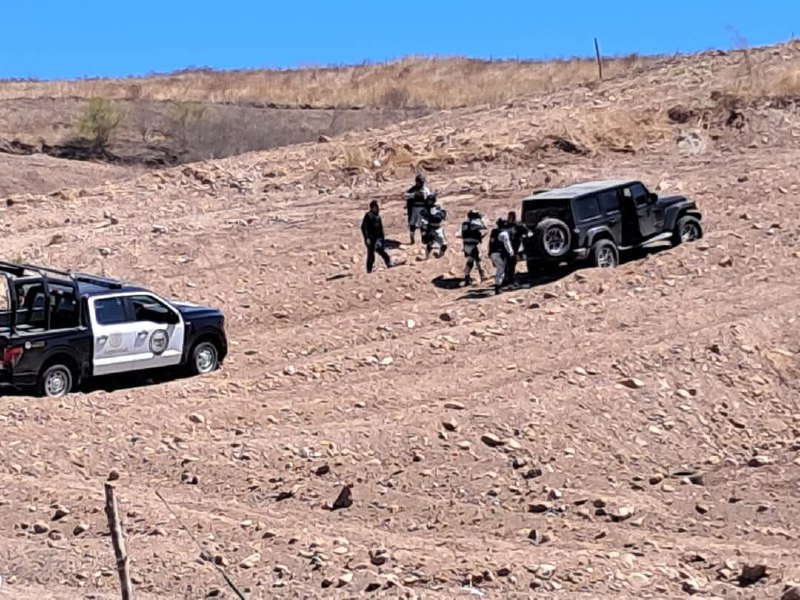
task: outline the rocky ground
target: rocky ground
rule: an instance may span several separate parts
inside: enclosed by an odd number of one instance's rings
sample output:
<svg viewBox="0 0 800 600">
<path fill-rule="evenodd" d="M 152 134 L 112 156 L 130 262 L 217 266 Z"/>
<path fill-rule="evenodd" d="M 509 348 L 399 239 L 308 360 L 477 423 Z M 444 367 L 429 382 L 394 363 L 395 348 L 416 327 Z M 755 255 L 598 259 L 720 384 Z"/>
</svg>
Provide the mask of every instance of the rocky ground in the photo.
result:
<svg viewBox="0 0 800 600">
<path fill-rule="evenodd" d="M 232 353 L 222 369 L 211 376 L 173 381 L 112 382 L 54 403 L 14 395 L 0 398 L 0 597 L 117 598 L 119 590 L 103 507 L 103 483 L 112 478 L 120 500 L 136 598 L 234 598 L 219 568 L 250 598 L 368 597 L 765 598 L 797 598 L 800 507 L 800 337 L 798 331 L 800 260 L 795 108 L 774 106 L 745 112 L 750 126 L 687 146 L 673 134 L 645 142 L 632 154 L 602 147 L 586 155 L 527 145 L 430 162 L 430 183 L 442 193 L 453 252 L 421 262 L 419 246 L 392 251 L 407 264 L 366 275 L 358 225 L 369 198 L 382 198 L 387 233 L 405 243 L 401 191 L 410 184 L 409 170 L 381 154 L 398 129 L 351 135 L 342 142 L 311 144 L 142 175 L 137 178 L 40 197 L 15 197 L 1 211 L 5 255 L 131 279 L 170 296 L 220 306 L 226 313 Z M 683 192 L 697 200 L 704 214 L 705 237 L 701 242 L 634 257 L 612 272 L 584 269 L 494 297 L 488 283 L 469 289 L 455 287 L 463 265 L 456 233 L 462 214 L 477 206 L 492 220 L 515 208 L 532 187 L 605 177 L 635 177 L 664 192 Z M 529 103 L 498 111 L 438 115 L 409 128 L 410 155 L 435 147 L 439 128 L 453 128 L 453 136 L 497 136 L 496 120 L 506 118 L 508 130 L 533 136 L 555 108 Z M 342 147 L 373 152 L 367 167 L 339 162 Z M 683 101 L 702 96 L 688 86 Z"/>
</svg>

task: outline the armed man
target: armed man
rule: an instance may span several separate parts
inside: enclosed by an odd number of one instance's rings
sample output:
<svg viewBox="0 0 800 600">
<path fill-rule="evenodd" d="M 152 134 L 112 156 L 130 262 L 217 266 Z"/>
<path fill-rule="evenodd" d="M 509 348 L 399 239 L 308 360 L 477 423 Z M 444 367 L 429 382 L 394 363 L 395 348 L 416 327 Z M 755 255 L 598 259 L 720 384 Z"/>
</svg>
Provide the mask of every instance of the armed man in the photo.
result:
<svg viewBox="0 0 800 600">
<path fill-rule="evenodd" d="M 422 240 L 425 245 L 426 251 L 426 261 L 430 256 L 434 244 L 439 245 L 439 252 L 438 257 L 443 257 L 448 247 L 443 225 L 447 215 L 446 210 L 437 203 L 437 198 L 436 194 L 431 194 L 427 196 L 425 208 L 421 211 L 420 220 L 422 236 Z"/>
<path fill-rule="evenodd" d="M 509 224 L 506 219 L 500 218 L 496 222 L 496 227 L 490 232 L 489 243 L 489 255 L 495 268 L 495 282 L 494 289 L 496 294 L 500 293 L 501 288 L 504 284 L 506 278 L 508 259 L 515 254 L 511 241 L 511 236 L 509 230 Z"/>
<path fill-rule="evenodd" d="M 467 215 L 467 219 L 461 224 L 461 236 L 463 244 L 463 249 L 466 260 L 464 281 L 463 285 L 472 285 L 471 274 L 473 267 L 477 267 L 481 283 L 485 278 L 485 273 L 481 261 L 480 250 L 480 246 L 483 240 L 484 233 L 488 228 L 480 212 L 474 210 L 470 210 Z"/>
<path fill-rule="evenodd" d="M 361 225 L 361 230 L 367 250 L 367 256 L 366 269 L 367 273 L 371 273 L 374 266 L 376 252 L 383 259 L 387 268 L 392 266 L 391 260 L 384 247 L 384 232 L 380 210 L 377 200 L 371 200 L 369 207 L 369 211 L 364 214 Z"/>
<path fill-rule="evenodd" d="M 410 240 L 411 245 L 415 243 L 415 232 L 420 226 L 421 213 L 425 208 L 427 200 L 431 193 L 426 184 L 426 178 L 424 174 L 417 174 L 414 185 L 405 192 L 406 206 Z"/>
<path fill-rule="evenodd" d="M 516 281 L 516 267 L 522 244 L 523 238 L 533 235 L 529 228 L 522 222 L 517 222 L 516 211 L 509 211 L 507 219 L 508 227 L 513 254 L 508 258 L 506 266 L 504 285 L 515 285 Z"/>
</svg>

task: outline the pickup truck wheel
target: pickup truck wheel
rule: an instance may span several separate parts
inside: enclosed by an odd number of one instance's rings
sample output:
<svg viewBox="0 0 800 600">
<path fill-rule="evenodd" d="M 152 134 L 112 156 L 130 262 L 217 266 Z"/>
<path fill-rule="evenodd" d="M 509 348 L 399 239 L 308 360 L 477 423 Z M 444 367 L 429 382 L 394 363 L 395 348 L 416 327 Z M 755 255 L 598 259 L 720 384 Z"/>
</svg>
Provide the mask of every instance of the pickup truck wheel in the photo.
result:
<svg viewBox="0 0 800 600">
<path fill-rule="evenodd" d="M 677 246 L 683 243 L 699 240 L 703 235 L 702 227 L 698 219 L 689 215 L 685 215 L 679 219 L 673 232 L 672 242 L 673 246 Z"/>
<path fill-rule="evenodd" d="M 599 268 L 615 268 L 619 263 L 619 254 L 616 246 L 611 240 L 603 239 L 597 242 L 592 246 L 591 257 L 593 266 Z"/>
<path fill-rule="evenodd" d="M 190 366 L 191 372 L 196 375 L 200 375 L 209 373 L 215 370 L 218 366 L 218 352 L 216 347 L 211 341 L 203 341 L 196 345 L 191 353 Z"/>
<path fill-rule="evenodd" d="M 567 224 L 559 219 L 551 218 L 545 218 L 537 225 L 534 233 L 543 252 L 548 256 L 554 258 L 558 258 L 564 256 L 569 250 L 571 242 L 571 233 Z"/>
<path fill-rule="evenodd" d="M 48 367 L 40 376 L 38 383 L 38 394 L 45 397 L 61 397 L 66 395 L 72 390 L 73 384 L 73 375 L 71 370 L 66 366 L 62 364 L 55 364 Z"/>
</svg>

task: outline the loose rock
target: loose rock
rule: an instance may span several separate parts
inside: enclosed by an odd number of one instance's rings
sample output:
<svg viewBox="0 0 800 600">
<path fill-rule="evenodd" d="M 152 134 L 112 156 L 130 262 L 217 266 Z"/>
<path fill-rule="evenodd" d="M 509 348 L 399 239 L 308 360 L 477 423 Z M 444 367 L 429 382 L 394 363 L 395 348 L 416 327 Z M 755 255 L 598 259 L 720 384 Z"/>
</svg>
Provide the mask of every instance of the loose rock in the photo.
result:
<svg viewBox="0 0 800 600">
<path fill-rule="evenodd" d="M 193 413 L 189 415 L 189 419 L 192 423 L 199 424 L 204 424 L 206 421 L 204 416 L 197 413 Z"/>
<path fill-rule="evenodd" d="M 738 579 L 740 587 L 745 587 L 756 584 L 762 579 L 768 576 L 768 569 L 766 565 L 760 564 L 756 565 L 744 565 Z"/>
<path fill-rule="evenodd" d="M 504 442 L 497 436 L 490 433 L 481 435 L 481 439 L 487 446 L 492 447 L 497 447 L 503 445 Z"/>
<path fill-rule="evenodd" d="M 341 489 L 339 494 L 334 502 L 331 506 L 330 510 L 338 510 L 348 508 L 353 505 L 352 492 L 352 485 L 345 485 Z"/>
<path fill-rule="evenodd" d="M 260 562 L 261 558 L 261 554 L 257 552 L 252 554 L 247 557 L 241 562 L 239 566 L 244 569 L 249 569 L 253 568 Z"/>
<path fill-rule="evenodd" d="M 633 389 L 638 389 L 642 388 L 646 385 L 642 380 L 632 377 L 630 378 L 623 379 L 620 383 L 626 387 Z"/>
<path fill-rule="evenodd" d="M 45 522 L 41 521 L 38 521 L 33 524 L 32 530 L 33 528 L 34 533 L 39 534 L 43 534 L 49 532 L 50 530 L 49 526 Z"/>
<path fill-rule="evenodd" d="M 444 407 L 447 409 L 456 410 L 463 410 L 465 409 L 465 405 L 463 403 L 455 401 L 449 401 L 444 403 Z"/>
<path fill-rule="evenodd" d="M 458 425 L 455 420 L 451 418 L 452 419 L 445 419 L 442 421 L 442 425 L 445 430 L 453 432 L 457 431 Z"/>
<path fill-rule="evenodd" d="M 784 591 L 781 597 L 781 600 L 800 600 L 800 585 L 794 585 L 790 584 Z"/>
</svg>

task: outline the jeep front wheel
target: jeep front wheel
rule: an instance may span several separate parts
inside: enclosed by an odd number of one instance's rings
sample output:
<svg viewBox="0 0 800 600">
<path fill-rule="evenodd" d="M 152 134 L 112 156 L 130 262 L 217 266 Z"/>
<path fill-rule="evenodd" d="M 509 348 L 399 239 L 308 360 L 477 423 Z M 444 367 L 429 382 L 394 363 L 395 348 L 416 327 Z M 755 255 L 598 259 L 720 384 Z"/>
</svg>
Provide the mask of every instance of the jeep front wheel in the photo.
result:
<svg viewBox="0 0 800 600">
<path fill-rule="evenodd" d="M 571 242 L 571 233 L 567 224 L 559 219 L 552 218 L 548 218 L 543 220 L 537 225 L 535 233 L 542 251 L 548 256 L 554 258 L 559 258 L 564 256 L 569 250 Z"/>
<path fill-rule="evenodd" d="M 619 263 L 619 254 L 616 245 L 611 240 L 603 239 L 598 241 L 592 246 L 591 253 L 592 266 L 599 268 L 615 268 Z"/>
<path fill-rule="evenodd" d="M 672 242 L 673 246 L 677 246 L 683 243 L 696 241 L 703 237 L 702 227 L 698 219 L 689 215 L 685 215 L 679 219 L 673 231 Z"/>
</svg>

